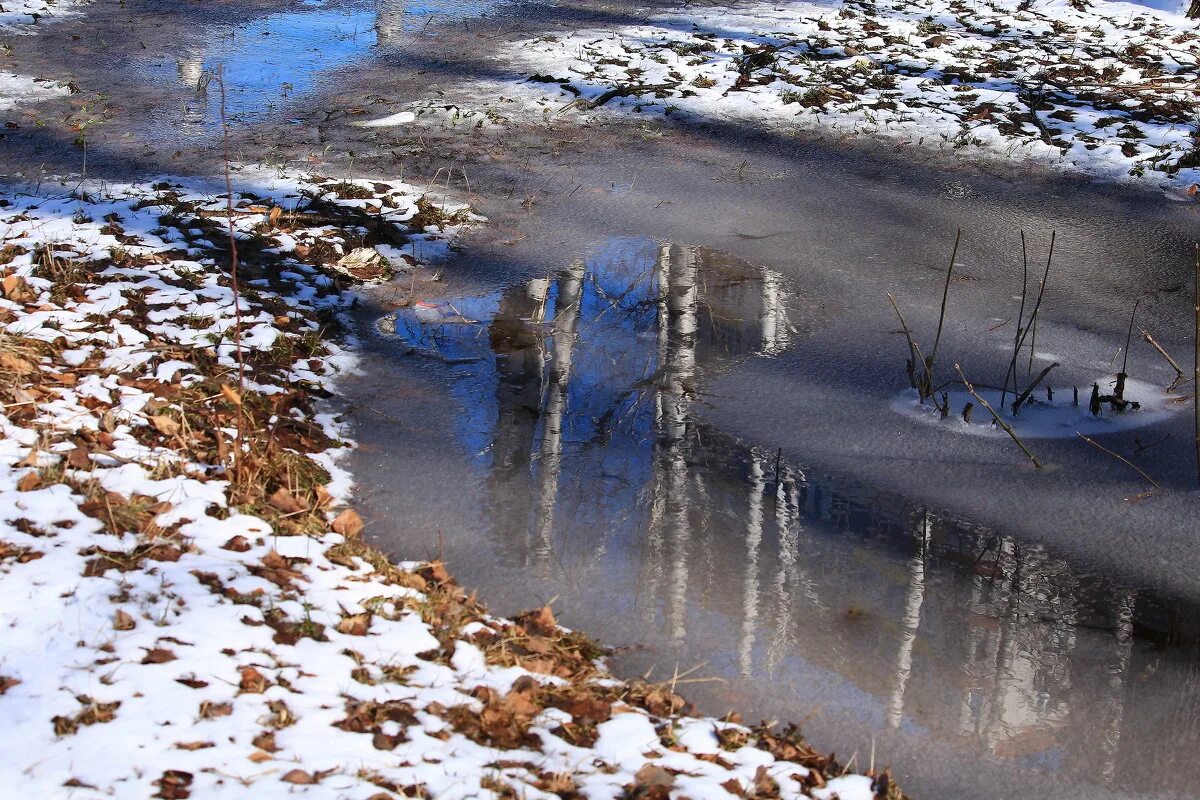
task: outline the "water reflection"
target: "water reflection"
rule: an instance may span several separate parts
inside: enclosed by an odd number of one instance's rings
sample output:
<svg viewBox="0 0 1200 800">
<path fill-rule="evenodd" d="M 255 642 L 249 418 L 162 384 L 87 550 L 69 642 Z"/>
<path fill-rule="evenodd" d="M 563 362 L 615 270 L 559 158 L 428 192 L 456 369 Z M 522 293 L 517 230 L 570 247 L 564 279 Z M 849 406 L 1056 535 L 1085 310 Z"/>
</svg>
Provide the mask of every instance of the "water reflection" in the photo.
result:
<svg viewBox="0 0 1200 800">
<path fill-rule="evenodd" d="M 626 622 L 629 640 L 648 645 L 650 656 L 705 653 L 711 670 L 731 679 L 715 700 L 743 707 L 765 697 L 760 713 L 800 716 L 819 700 L 832 712 L 856 716 L 876 731 L 963 746 L 982 756 L 1136 791 L 1173 790 L 1177 766 L 1198 742 L 1196 610 L 1083 570 L 1046 549 L 785 460 L 772 450 L 745 445 L 696 417 L 706 376 L 740 358 L 768 356 L 803 335 L 804 303 L 779 276 L 702 248 L 619 240 L 554 275 L 490 295 L 401 310 L 386 324 L 413 352 L 459 365 L 455 390 L 464 409 L 459 433 L 486 477 L 488 531 L 508 565 L 468 578 L 481 586 L 522 576 L 585 617 Z"/>
<path fill-rule="evenodd" d="M 205 92 L 207 78 L 223 67 L 227 86 L 226 113 L 234 122 L 248 122 L 282 114 L 290 100 L 314 91 L 324 76 L 378 51 L 401 46 L 409 35 L 437 30 L 434 23 L 480 15 L 497 6 L 502 0 L 308 0 L 298 8 L 257 18 L 238 24 L 218 24 L 208 27 L 196 41 L 204 43 L 182 50 L 173 60 L 143 64 L 144 70 L 164 84 L 176 83 L 184 92 L 181 98 L 185 130 L 200 134 L 220 122 L 215 93 Z"/>
</svg>

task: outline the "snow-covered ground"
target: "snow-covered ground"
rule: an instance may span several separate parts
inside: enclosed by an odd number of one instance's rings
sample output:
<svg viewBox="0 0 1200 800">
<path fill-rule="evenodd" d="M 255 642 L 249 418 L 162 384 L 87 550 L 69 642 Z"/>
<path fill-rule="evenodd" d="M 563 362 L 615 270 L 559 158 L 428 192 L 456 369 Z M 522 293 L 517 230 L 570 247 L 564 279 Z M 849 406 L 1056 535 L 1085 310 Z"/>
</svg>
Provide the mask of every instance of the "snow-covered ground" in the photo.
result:
<svg viewBox="0 0 1200 800">
<path fill-rule="evenodd" d="M 71 0 L 60 2 L 53 0 L 6 0 L 0 3 L 0 37 L 7 35 L 36 33 L 41 21 L 75 13 L 73 7 L 80 4 Z M 69 94 L 70 90 L 65 84 L 6 71 L 0 69 L 0 112 L 7 112 L 18 106 Z"/>
<path fill-rule="evenodd" d="M 570 102 L 589 113 L 608 111 L 681 114 L 701 119 L 785 129 L 817 129 L 839 136 L 877 135 L 893 146 L 916 146 L 1041 165 L 1116 180 L 1133 180 L 1183 191 L 1200 180 L 1198 77 L 1200 26 L 1179 14 L 1107 0 L 846 0 L 842 3 L 776 2 L 693 6 L 649 19 L 646 24 L 544 36 L 515 44 L 505 54 L 548 93 L 545 104 L 560 108 Z"/>
<path fill-rule="evenodd" d="M 549 609 L 497 620 L 461 591 L 438 563 L 392 565 L 361 541 L 362 521 L 349 506 L 350 477 L 337 463 L 348 442 L 343 423 L 315 403 L 354 362 L 353 338 L 330 338 L 351 301 L 347 271 L 372 281 L 444 252 L 461 225 L 478 221 L 464 208 L 429 202 L 407 184 L 334 180 L 249 170 L 236 173 L 233 216 L 241 262 L 240 301 L 225 267 L 226 204 L 217 182 L 42 187 L 0 198 L 0 714 L 0 784 L 14 797 L 365 797 L 729 796 L 843 798 L 898 796 L 885 778 L 845 775 L 794 736 L 691 715 L 670 685 L 619 682 L 607 674 L 588 640 L 557 627 Z"/>
<path fill-rule="evenodd" d="M 0 32 L 31 32 L 27 25 L 36 24 L 49 19 L 74 13 L 74 7 L 81 5 L 81 0 L 4 0 L 0 5 Z"/>
<path fill-rule="evenodd" d="M 53 81 L 32 78 L 18 74 L 0 71 L 0 112 L 8 111 L 18 106 L 68 94 L 69 90 L 67 86 Z"/>
</svg>

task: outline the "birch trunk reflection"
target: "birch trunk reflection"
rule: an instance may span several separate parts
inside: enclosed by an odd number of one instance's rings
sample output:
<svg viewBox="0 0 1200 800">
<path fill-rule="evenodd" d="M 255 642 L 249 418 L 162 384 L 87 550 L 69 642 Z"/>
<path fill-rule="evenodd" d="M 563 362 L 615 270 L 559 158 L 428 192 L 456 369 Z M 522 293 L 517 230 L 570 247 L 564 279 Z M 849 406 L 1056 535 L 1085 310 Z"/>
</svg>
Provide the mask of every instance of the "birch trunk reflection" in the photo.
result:
<svg viewBox="0 0 1200 800">
<path fill-rule="evenodd" d="M 542 416 L 542 436 L 539 453 L 538 476 L 538 499 L 535 513 L 536 539 L 534 560 L 545 566 L 553 554 L 555 507 L 559 491 L 559 481 L 562 463 L 563 430 L 577 326 L 579 320 L 585 264 L 581 261 L 575 263 L 559 277 L 556 288 L 554 325 L 551 337 L 551 353 Z"/>
</svg>

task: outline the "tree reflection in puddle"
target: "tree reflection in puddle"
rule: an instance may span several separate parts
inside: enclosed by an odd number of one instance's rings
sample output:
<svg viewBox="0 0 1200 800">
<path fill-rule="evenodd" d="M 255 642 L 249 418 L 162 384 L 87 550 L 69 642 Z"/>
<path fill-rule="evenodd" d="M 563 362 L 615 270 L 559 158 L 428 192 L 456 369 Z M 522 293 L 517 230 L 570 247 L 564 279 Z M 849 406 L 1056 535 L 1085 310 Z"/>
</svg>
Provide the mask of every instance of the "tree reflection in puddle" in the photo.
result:
<svg viewBox="0 0 1200 800">
<path fill-rule="evenodd" d="M 182 103 L 184 131 L 194 134 L 219 132 L 220 112 L 217 91 L 207 92 L 209 78 L 223 68 L 227 87 L 226 113 L 233 122 L 255 122 L 283 112 L 291 99 L 317 90 L 323 77 L 376 53 L 403 47 L 412 35 L 426 33 L 433 22 L 480 16 L 497 6 L 503 0 L 308 0 L 294 9 L 267 15 L 238 24 L 216 24 L 206 27 L 193 46 L 183 46 L 173 61 L 155 61 L 142 65 L 145 72 L 164 85 L 174 83 L 185 92 Z"/>
<path fill-rule="evenodd" d="M 804 302 L 779 276 L 706 249 L 614 239 L 593 257 L 573 263 L 559 274 L 487 295 L 410 307 L 384 322 L 414 352 L 458 365 L 454 391 L 462 405 L 460 436 L 486 476 L 486 526 L 507 562 L 496 581 L 521 576 L 572 608 L 580 626 L 618 618 L 645 655 L 630 662 L 639 665 L 702 656 L 728 683 L 695 691 L 713 703 L 796 717 L 819 702 L 884 734 L 952 743 L 1003 761 L 1065 773 L 1086 781 L 1149 789 L 1175 785 L 1165 766 L 1198 742 L 1196 611 L 1105 575 L 1090 574 L 1040 546 L 787 461 L 773 450 L 746 445 L 697 418 L 705 378 L 743 358 L 770 356 L 803 339 Z M 487 595 L 487 577 L 471 576 Z"/>
</svg>

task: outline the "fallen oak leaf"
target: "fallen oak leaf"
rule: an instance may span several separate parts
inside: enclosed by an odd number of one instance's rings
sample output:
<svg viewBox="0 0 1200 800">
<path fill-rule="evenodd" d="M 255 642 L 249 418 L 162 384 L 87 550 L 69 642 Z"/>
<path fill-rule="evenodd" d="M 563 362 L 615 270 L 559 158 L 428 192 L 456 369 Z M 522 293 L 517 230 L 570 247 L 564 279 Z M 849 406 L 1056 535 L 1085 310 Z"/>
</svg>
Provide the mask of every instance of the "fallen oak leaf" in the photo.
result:
<svg viewBox="0 0 1200 800">
<path fill-rule="evenodd" d="M 240 692 L 248 694 L 260 694 L 264 692 L 269 684 L 269 680 L 251 665 L 242 669 L 239 685 Z"/>
<path fill-rule="evenodd" d="M 90 453 L 86 446 L 80 445 L 70 451 L 67 457 L 68 464 L 72 467 L 80 470 L 87 469 L 91 464 Z"/>
<path fill-rule="evenodd" d="M 142 664 L 161 664 L 176 660 L 177 657 L 172 650 L 165 648 L 156 648 L 148 649 L 146 656 L 141 661 Z"/>
<path fill-rule="evenodd" d="M 283 775 L 280 780 L 286 782 L 299 785 L 308 785 L 315 784 L 317 781 L 313 775 L 303 770 L 297 768 L 291 770 Z"/>
<path fill-rule="evenodd" d="M 337 624 L 336 629 L 338 632 L 346 635 L 365 636 L 369 630 L 371 619 L 371 613 L 364 612 L 343 617 Z"/>
<path fill-rule="evenodd" d="M 192 773 L 180 770 L 169 769 L 164 771 L 161 777 L 153 782 L 160 789 L 153 797 L 163 800 L 185 800 L 190 797 L 190 786 L 193 780 Z"/>
<path fill-rule="evenodd" d="M 298 513 L 306 510 L 306 506 L 289 491 L 285 488 L 281 487 L 274 492 L 267 500 L 276 509 L 286 514 Z"/>
<path fill-rule="evenodd" d="M 359 514 L 352 509 L 346 509 L 335 517 L 331 524 L 333 531 L 348 538 L 353 538 L 361 532 L 364 526 L 364 523 Z"/>
</svg>

